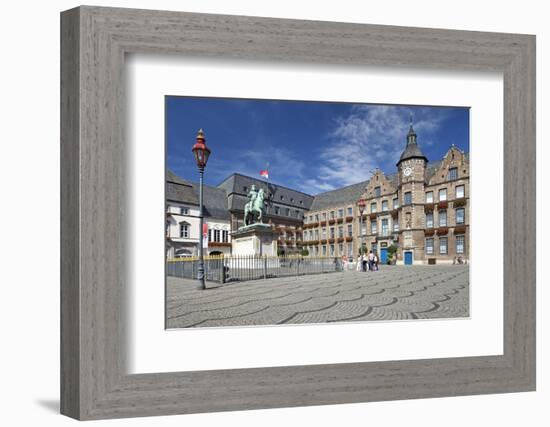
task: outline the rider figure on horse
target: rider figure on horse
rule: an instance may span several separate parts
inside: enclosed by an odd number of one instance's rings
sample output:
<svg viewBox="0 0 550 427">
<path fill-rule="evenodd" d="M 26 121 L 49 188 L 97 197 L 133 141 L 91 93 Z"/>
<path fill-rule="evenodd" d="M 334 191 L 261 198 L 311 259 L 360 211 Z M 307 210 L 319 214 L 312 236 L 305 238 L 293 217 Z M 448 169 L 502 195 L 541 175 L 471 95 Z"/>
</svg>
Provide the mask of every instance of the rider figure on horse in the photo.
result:
<svg viewBox="0 0 550 427">
<path fill-rule="evenodd" d="M 247 197 L 249 201 L 245 204 L 244 211 L 244 221 L 245 225 L 249 225 L 253 224 L 257 222 L 262 223 L 262 219 L 264 207 L 264 191 L 261 187 L 258 191 L 253 183 Z M 257 221 L 254 220 L 256 216 L 259 217 Z"/>
</svg>

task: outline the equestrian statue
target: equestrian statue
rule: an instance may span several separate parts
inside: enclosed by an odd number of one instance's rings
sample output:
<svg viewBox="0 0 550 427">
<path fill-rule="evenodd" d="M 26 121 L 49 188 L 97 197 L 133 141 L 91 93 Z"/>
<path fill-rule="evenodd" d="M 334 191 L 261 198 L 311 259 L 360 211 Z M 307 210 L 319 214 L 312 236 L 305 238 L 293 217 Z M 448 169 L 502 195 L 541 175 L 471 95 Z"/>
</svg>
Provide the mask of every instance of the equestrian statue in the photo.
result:
<svg viewBox="0 0 550 427">
<path fill-rule="evenodd" d="M 258 191 L 253 183 L 247 197 L 249 201 L 245 204 L 244 211 L 244 222 L 245 226 L 251 225 L 257 223 L 262 223 L 262 218 L 264 210 L 264 191 L 261 187 Z"/>
</svg>

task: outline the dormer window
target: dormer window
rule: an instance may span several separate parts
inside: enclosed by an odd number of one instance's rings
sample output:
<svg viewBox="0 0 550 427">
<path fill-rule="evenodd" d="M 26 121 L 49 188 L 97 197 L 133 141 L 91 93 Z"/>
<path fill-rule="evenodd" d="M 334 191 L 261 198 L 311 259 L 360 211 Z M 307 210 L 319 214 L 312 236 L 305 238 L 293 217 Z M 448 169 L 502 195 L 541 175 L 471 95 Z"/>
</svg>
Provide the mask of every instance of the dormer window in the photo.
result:
<svg viewBox="0 0 550 427">
<path fill-rule="evenodd" d="M 376 197 L 380 197 L 381 193 L 381 188 L 382 187 L 378 186 L 374 188 L 374 196 Z"/>
</svg>

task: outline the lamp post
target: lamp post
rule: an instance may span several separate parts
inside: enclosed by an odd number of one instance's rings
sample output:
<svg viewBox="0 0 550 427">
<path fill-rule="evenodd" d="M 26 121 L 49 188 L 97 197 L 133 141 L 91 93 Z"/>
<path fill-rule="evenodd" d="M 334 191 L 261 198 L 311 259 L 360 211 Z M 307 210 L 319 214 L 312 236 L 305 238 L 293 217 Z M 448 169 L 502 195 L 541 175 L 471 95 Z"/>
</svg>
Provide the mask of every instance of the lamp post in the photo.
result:
<svg viewBox="0 0 550 427">
<path fill-rule="evenodd" d="M 362 255 L 364 242 L 363 239 L 363 215 L 366 205 L 366 201 L 362 198 L 358 200 L 357 205 L 359 210 L 360 216 L 360 232 L 359 230 L 360 236 L 360 252 Z"/>
<path fill-rule="evenodd" d="M 192 151 L 195 157 L 200 176 L 199 183 L 199 260 L 198 273 L 199 289 L 206 289 L 204 273 L 205 273 L 204 267 L 203 248 L 203 226 L 204 222 L 203 213 L 203 177 L 205 168 L 211 151 L 206 145 L 203 128 L 198 131 L 196 138 L 196 142 L 193 146 Z"/>
</svg>

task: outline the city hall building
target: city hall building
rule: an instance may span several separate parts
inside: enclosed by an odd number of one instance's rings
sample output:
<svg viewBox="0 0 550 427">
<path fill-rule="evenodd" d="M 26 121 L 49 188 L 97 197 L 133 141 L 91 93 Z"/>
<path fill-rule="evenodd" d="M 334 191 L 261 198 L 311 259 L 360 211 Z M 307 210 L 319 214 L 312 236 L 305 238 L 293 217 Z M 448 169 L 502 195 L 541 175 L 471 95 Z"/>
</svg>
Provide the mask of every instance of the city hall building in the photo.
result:
<svg viewBox="0 0 550 427">
<path fill-rule="evenodd" d="M 452 263 L 458 259 L 469 260 L 469 156 L 453 145 L 441 160 L 429 162 L 417 143 L 417 136 L 411 123 L 404 149 L 396 165 L 396 172 L 388 175 L 377 169 L 369 180 L 334 190 L 312 195 L 240 174 L 232 174 L 216 187 L 205 186 L 205 221 L 227 230 L 222 242 L 217 242 L 215 235 L 208 235 L 214 245 L 209 244 L 209 253 L 220 253 L 218 243 L 223 243 L 223 253 L 231 253 L 230 234 L 242 225 L 244 209 L 248 192 L 252 185 L 263 189 L 268 196 L 264 222 L 271 224 L 277 235 L 278 252 L 282 254 L 300 253 L 305 249 L 311 255 L 356 258 L 361 249 L 376 252 L 383 264 L 394 249 L 397 264 L 431 264 Z M 197 185 L 180 179 L 169 171 L 167 178 L 167 256 L 174 256 L 176 247 L 186 230 L 179 225 L 183 222 L 190 224 L 197 221 Z M 198 224 L 195 238 L 183 239 L 194 254 L 198 245 Z M 215 204 L 214 215 L 209 213 L 208 205 Z M 187 212 L 188 216 L 183 220 L 180 212 Z"/>
</svg>

